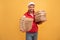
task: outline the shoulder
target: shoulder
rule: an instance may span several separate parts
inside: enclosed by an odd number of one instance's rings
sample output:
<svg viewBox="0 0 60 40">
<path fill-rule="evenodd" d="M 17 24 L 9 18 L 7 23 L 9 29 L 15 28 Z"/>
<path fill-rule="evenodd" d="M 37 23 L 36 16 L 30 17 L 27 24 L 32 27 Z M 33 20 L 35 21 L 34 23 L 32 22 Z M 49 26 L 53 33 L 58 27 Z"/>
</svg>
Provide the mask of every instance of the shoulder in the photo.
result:
<svg viewBox="0 0 60 40">
<path fill-rule="evenodd" d="M 27 11 L 24 15 L 24 16 L 28 16 L 29 15 Z"/>
<path fill-rule="evenodd" d="M 27 15 L 28 13 L 29 12 L 25 12 L 24 15 Z"/>
</svg>

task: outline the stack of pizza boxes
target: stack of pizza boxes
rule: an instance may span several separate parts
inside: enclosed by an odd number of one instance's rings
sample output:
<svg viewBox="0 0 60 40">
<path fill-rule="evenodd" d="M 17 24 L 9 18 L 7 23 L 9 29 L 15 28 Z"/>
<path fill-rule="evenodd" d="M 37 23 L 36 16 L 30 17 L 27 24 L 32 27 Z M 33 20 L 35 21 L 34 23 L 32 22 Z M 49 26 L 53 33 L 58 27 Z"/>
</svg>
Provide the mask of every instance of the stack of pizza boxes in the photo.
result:
<svg viewBox="0 0 60 40">
<path fill-rule="evenodd" d="M 31 18 L 26 17 L 22 17 L 20 21 L 20 29 L 26 31 L 30 31 L 32 27 L 33 19 Z"/>
<path fill-rule="evenodd" d="M 46 12 L 44 10 L 40 10 L 36 12 L 35 15 L 35 22 L 45 21 L 46 19 Z"/>
</svg>

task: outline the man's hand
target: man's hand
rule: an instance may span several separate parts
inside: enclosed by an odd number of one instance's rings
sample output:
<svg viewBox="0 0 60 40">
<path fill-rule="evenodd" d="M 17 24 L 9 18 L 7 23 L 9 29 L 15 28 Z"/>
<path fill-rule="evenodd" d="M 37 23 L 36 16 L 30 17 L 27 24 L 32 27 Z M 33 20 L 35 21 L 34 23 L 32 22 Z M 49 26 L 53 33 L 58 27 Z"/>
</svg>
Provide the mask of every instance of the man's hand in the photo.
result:
<svg viewBox="0 0 60 40">
<path fill-rule="evenodd" d="M 20 30 L 21 32 L 25 32 L 26 31 Z"/>
<path fill-rule="evenodd" d="M 42 16 L 40 18 L 41 21 L 46 21 L 47 20 L 46 17 Z"/>
<path fill-rule="evenodd" d="M 25 32 L 25 29 L 24 31 L 21 27 L 20 30 L 21 32 Z"/>
</svg>

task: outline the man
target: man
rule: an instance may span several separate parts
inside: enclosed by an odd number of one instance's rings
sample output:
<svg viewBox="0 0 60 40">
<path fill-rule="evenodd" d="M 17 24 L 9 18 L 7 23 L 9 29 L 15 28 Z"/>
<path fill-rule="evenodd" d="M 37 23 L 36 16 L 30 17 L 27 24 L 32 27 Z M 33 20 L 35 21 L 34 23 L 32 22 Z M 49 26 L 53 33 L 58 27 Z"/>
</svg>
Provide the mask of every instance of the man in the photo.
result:
<svg viewBox="0 0 60 40">
<path fill-rule="evenodd" d="M 31 2 L 28 4 L 28 13 L 27 11 L 24 15 L 24 17 L 29 17 L 33 19 L 34 19 L 33 21 L 32 28 L 30 31 L 26 32 L 26 40 L 37 40 L 38 30 L 38 26 L 36 25 L 40 22 L 36 23 L 35 21 L 35 16 L 34 13 L 35 13 L 34 9 L 35 7 L 35 3 Z M 40 24 L 42 23 L 41 21 Z"/>
</svg>

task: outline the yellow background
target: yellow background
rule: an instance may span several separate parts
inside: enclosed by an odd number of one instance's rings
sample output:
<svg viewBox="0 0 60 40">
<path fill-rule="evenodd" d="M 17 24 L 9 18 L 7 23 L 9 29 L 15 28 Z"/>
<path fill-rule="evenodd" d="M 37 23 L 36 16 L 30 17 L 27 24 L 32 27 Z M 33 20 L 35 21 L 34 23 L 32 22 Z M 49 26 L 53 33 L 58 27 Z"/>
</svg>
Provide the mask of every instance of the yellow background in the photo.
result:
<svg viewBox="0 0 60 40">
<path fill-rule="evenodd" d="M 23 17 L 23 14 L 27 11 L 28 7 L 27 9 L 27 4 L 32 1 L 33 3 L 34 1 L 36 5 L 35 10 L 35 11 L 44 9 L 46 11 L 47 15 L 47 21 L 40 25 L 38 25 L 39 27 L 38 36 L 38 40 L 60 40 L 60 0 L 0 0 L 0 40 L 25 40 L 25 33 L 20 31 L 19 24 L 19 20 L 22 15 Z"/>
</svg>

